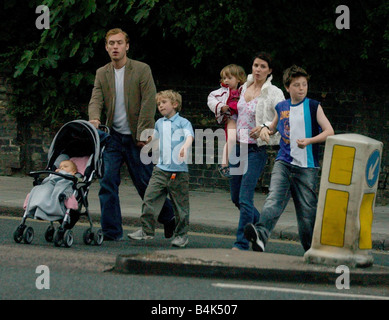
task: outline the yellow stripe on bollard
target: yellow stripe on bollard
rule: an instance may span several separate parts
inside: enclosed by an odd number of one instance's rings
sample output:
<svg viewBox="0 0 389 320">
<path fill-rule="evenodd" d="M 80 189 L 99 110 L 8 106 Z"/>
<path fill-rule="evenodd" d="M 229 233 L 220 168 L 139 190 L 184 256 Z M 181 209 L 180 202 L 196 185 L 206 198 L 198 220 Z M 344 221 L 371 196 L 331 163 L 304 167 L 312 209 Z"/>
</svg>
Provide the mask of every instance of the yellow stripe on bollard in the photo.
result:
<svg viewBox="0 0 389 320">
<path fill-rule="evenodd" d="M 347 192 L 329 189 L 327 191 L 324 210 L 323 215 L 322 230 L 321 235 L 321 244 L 326 245 L 340 247 L 344 247 L 344 239 L 347 213 L 349 197 L 349 193 Z"/>
<path fill-rule="evenodd" d="M 374 193 L 372 194 L 364 194 L 360 210 L 360 231 L 359 248 L 362 250 L 368 250 L 372 249 L 372 235 L 371 235 L 373 219 L 373 206 L 375 195 Z"/>
<path fill-rule="evenodd" d="M 352 177 L 355 158 L 356 148 L 344 146 L 336 145 L 333 148 L 333 152 L 332 156 L 331 167 L 329 175 L 329 182 L 331 183 L 345 185 L 347 186 L 351 184 Z"/>
</svg>

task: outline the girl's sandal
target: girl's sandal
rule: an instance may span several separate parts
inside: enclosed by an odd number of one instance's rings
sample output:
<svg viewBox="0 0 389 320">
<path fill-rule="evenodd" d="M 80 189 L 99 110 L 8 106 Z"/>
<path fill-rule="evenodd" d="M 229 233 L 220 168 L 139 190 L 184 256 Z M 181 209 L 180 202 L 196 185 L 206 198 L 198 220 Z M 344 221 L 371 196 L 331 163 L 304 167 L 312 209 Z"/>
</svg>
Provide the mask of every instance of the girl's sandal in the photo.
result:
<svg viewBox="0 0 389 320">
<path fill-rule="evenodd" d="M 218 165 L 218 170 L 221 175 L 226 178 L 231 178 L 230 172 L 230 168 L 227 166 Z"/>
</svg>

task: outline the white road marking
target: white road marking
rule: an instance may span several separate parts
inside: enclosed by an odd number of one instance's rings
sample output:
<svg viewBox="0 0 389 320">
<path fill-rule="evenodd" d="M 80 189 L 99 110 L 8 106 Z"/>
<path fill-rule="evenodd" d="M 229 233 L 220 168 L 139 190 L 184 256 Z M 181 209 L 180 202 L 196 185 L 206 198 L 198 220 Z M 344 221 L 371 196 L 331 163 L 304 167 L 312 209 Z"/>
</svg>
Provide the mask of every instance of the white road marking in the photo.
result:
<svg viewBox="0 0 389 320">
<path fill-rule="evenodd" d="M 327 292 L 306 290 L 293 289 L 285 288 L 271 287 L 248 285 L 229 284 L 223 283 L 215 283 L 211 285 L 219 288 L 232 289 L 249 290 L 268 291 L 286 293 L 304 294 L 313 295 L 325 296 L 343 298 L 371 299 L 374 300 L 389 300 L 389 297 L 379 296 L 365 295 L 338 293 Z"/>
</svg>

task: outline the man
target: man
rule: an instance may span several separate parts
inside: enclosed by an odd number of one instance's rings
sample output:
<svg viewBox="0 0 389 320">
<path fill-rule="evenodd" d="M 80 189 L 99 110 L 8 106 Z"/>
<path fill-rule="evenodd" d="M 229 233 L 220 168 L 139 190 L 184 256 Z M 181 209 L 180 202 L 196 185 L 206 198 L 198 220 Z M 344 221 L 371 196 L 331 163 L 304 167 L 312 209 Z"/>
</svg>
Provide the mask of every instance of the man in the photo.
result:
<svg viewBox="0 0 389 320">
<path fill-rule="evenodd" d="M 105 240 L 121 240 L 123 236 L 121 211 L 119 200 L 120 169 L 124 161 L 134 184 L 142 200 L 153 170 L 153 164 L 144 165 L 140 159 L 140 150 L 145 144 L 148 137 L 142 131 L 154 128 L 154 118 L 156 110 L 155 98 L 156 89 L 150 68 L 147 64 L 127 58 L 127 52 L 129 48 L 129 37 L 123 30 L 116 28 L 107 32 L 105 48 L 111 58 L 111 62 L 97 70 L 91 99 L 88 107 L 89 121 L 97 128 L 101 123 L 101 117 L 104 109 L 107 125 L 111 130 L 111 139 L 107 145 L 103 155 L 104 165 L 104 175 L 100 182 L 100 190 L 99 194 L 101 209 L 101 223 Z M 158 221 L 164 224 L 166 238 L 170 238 L 173 234 L 175 226 L 173 209 L 169 198 L 160 213 Z"/>
</svg>

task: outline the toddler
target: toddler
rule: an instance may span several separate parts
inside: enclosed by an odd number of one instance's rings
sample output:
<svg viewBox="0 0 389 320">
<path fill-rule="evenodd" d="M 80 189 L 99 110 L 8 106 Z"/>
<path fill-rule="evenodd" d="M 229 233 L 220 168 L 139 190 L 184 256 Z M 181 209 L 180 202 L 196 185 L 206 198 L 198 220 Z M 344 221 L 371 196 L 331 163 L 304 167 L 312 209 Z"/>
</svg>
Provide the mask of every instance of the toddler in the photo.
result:
<svg viewBox="0 0 389 320">
<path fill-rule="evenodd" d="M 238 116 L 237 104 L 239 100 L 241 91 L 241 87 L 246 81 L 246 75 L 243 68 L 235 64 L 231 64 L 223 68 L 220 73 L 221 81 L 221 88 L 211 92 L 208 97 L 208 105 L 212 112 L 214 112 L 218 123 L 224 123 L 227 141 L 224 147 L 222 163 L 218 165 L 218 169 L 222 176 L 229 178 L 230 176 L 229 163 L 229 154 L 236 142 L 236 123 Z"/>
</svg>

